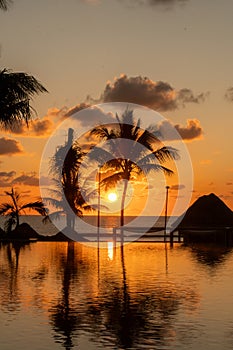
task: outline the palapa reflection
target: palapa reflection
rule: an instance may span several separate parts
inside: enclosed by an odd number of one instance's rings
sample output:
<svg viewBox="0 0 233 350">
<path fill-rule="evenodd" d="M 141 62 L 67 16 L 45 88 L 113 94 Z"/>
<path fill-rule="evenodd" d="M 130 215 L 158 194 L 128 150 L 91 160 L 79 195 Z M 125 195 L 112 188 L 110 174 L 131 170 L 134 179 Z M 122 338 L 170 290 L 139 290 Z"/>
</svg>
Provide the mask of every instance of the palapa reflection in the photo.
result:
<svg viewBox="0 0 233 350">
<path fill-rule="evenodd" d="M 232 248 L 221 246 L 210 244 L 194 244 L 190 249 L 197 262 L 210 268 L 217 268 L 221 265 L 224 264 L 229 257 L 232 252 Z"/>
</svg>

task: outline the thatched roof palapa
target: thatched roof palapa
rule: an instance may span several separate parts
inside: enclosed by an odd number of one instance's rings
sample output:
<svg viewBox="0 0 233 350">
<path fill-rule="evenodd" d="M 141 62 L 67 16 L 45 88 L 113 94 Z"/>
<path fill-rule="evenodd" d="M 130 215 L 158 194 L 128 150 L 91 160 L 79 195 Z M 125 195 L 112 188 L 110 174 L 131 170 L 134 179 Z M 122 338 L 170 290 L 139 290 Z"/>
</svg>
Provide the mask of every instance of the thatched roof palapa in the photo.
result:
<svg viewBox="0 0 233 350">
<path fill-rule="evenodd" d="M 212 193 L 211 194 L 202 196 L 197 199 L 189 208 L 177 228 L 207 228 L 211 227 L 220 228 L 233 227 L 233 213 L 231 209 L 218 197 Z"/>
</svg>

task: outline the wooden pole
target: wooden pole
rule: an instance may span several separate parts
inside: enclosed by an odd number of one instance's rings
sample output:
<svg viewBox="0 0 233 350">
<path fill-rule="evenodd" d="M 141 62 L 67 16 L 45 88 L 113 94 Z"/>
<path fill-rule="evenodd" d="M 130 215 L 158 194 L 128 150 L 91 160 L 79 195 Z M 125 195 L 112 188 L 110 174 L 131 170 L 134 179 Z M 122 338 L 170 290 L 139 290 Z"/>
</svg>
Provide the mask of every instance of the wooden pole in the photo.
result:
<svg viewBox="0 0 233 350">
<path fill-rule="evenodd" d="M 97 234 L 98 248 L 99 250 L 100 236 L 100 183 L 101 179 L 100 175 L 101 175 L 100 171 L 100 167 L 99 166 L 98 175 L 98 208 L 97 225 Z"/>
<path fill-rule="evenodd" d="M 166 186 L 166 195 L 165 210 L 165 221 L 164 236 L 164 241 L 166 241 L 166 237 L 167 223 L 167 217 L 168 201 L 168 191 L 170 187 L 168 186 Z"/>
</svg>

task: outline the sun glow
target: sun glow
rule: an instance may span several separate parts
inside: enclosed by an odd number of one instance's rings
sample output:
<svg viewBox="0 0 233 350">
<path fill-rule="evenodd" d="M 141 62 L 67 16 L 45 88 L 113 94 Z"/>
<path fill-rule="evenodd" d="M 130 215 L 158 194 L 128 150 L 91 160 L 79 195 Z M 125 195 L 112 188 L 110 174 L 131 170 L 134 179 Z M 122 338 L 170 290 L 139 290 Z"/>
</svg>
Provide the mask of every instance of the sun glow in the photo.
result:
<svg viewBox="0 0 233 350">
<path fill-rule="evenodd" d="M 111 202 L 115 202 L 118 198 L 117 194 L 115 192 L 111 192 L 107 194 L 109 195 L 107 196 L 109 201 Z"/>
</svg>

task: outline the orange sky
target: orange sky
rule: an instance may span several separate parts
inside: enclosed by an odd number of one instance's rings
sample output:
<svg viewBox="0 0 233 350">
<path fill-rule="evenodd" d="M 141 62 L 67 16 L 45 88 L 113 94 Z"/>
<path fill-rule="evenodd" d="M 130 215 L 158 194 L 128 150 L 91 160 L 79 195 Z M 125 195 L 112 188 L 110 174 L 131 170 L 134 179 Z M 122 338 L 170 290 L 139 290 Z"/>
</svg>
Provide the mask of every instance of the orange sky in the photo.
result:
<svg viewBox="0 0 233 350">
<path fill-rule="evenodd" d="M 79 109 L 81 103 L 95 104 L 105 102 L 131 102 L 143 105 L 160 112 L 181 135 L 190 153 L 194 174 L 194 181 L 192 201 L 201 195 L 214 192 L 228 205 L 233 209 L 232 118 L 233 85 L 232 66 L 233 49 L 231 44 L 233 25 L 231 16 L 233 4 L 226 0 L 216 3 L 187 0 L 181 6 L 179 1 L 167 1 L 165 6 L 156 4 L 152 6 L 145 0 L 142 5 L 125 1 L 75 1 L 68 5 L 55 1 L 34 3 L 28 0 L 23 0 L 19 3 L 14 1 L 9 11 L 0 13 L 1 47 L 1 67 L 32 74 L 44 84 L 50 93 L 35 98 L 33 105 L 39 114 L 28 130 L 24 128 L 8 134 L 2 130 L 0 134 L 0 201 L 5 200 L 4 191 L 14 186 L 25 194 L 25 201 L 39 194 L 38 182 L 40 162 L 45 144 L 64 116 Z M 177 179 L 175 177 L 167 182 L 172 188 L 170 192 L 170 206 L 176 194 Z M 141 201 L 137 196 L 135 205 L 131 204 L 129 214 L 138 213 Z M 181 197 L 186 195 L 184 187 L 179 193 Z M 86 124 L 92 125 L 93 121 L 90 117 Z M 67 137 L 64 133 L 64 143 Z"/>
</svg>

